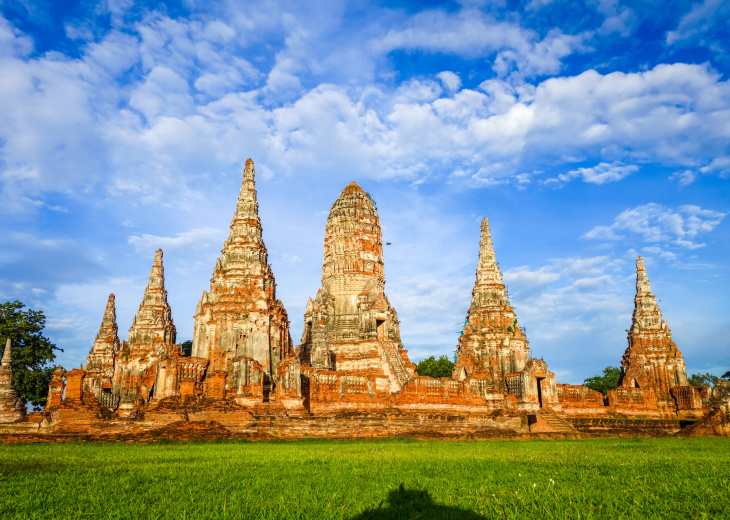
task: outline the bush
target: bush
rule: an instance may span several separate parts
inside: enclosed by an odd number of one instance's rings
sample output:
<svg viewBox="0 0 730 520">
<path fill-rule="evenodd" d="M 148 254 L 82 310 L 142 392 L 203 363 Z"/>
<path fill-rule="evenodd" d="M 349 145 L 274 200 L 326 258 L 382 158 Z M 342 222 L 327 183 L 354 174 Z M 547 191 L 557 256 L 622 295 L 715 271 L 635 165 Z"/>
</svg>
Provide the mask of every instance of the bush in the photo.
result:
<svg viewBox="0 0 730 520">
<path fill-rule="evenodd" d="M 435 378 L 446 377 L 451 377 L 454 366 L 454 363 L 449 360 L 444 354 L 438 360 L 433 356 L 419 362 L 416 366 L 415 370 L 419 376 L 426 376 Z"/>
</svg>

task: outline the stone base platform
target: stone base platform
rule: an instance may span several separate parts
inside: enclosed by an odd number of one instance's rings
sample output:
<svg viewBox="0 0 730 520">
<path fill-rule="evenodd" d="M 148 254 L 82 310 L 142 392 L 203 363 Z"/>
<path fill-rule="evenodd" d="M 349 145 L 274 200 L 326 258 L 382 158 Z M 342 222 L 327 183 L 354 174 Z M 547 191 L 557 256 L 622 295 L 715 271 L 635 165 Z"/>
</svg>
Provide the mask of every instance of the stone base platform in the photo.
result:
<svg viewBox="0 0 730 520">
<path fill-rule="evenodd" d="M 31 414 L 23 421 L 0 425 L 0 442 L 62 442 L 66 441 L 99 442 L 137 442 L 142 443 L 170 440 L 188 441 L 221 439 L 290 440 L 313 438 L 340 439 L 371 439 L 404 437 L 426 440 L 473 440 L 506 439 L 525 440 L 539 438 L 583 438 L 629 436 L 673 436 L 694 422 L 685 420 L 608 417 L 594 418 L 558 417 L 553 411 L 535 415 L 492 413 L 449 413 L 442 410 L 388 408 L 376 411 L 344 411 L 334 416 L 292 415 L 282 414 L 280 406 L 247 408 L 227 402 L 208 403 L 172 404 L 145 411 L 132 418 L 99 413 L 97 409 L 82 407 L 61 407 L 43 414 Z"/>
</svg>

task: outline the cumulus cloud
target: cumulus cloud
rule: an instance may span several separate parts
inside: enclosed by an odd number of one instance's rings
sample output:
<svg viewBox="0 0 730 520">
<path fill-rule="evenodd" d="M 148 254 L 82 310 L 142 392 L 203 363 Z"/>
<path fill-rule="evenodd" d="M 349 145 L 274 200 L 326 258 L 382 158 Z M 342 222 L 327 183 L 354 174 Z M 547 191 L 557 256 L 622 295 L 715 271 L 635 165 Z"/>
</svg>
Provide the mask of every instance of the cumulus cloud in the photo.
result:
<svg viewBox="0 0 730 520">
<path fill-rule="evenodd" d="M 3 19 L 0 28 L 6 51 L 0 59 L 5 73 L 0 80 L 0 140 L 4 163 L 0 193 L 3 211 L 18 211 L 50 192 L 99 190 L 116 198 L 135 193 L 135 203 L 190 207 L 197 196 L 194 186 L 202 172 L 231 170 L 246 156 L 255 155 L 269 177 L 293 175 L 301 164 L 317 164 L 320 171 L 348 171 L 371 178 L 406 178 L 416 185 L 442 172 L 475 186 L 513 185 L 524 189 L 530 172 L 546 161 L 593 162 L 596 166 L 571 169 L 556 179 L 562 183 L 574 178 L 597 184 L 618 180 L 637 170 L 639 164 L 658 163 L 677 167 L 684 185 L 700 174 L 727 176 L 726 123 L 730 109 L 730 86 L 706 65 L 659 65 L 645 72 L 601 74 L 590 70 L 577 76 L 551 78 L 534 85 L 512 78 L 490 78 L 475 88 L 465 88 L 456 72 L 442 71 L 431 77 L 415 77 L 391 87 L 377 83 L 356 87 L 335 83 L 303 84 L 317 72 L 316 58 L 298 59 L 308 49 L 321 56 L 315 41 L 325 36 L 286 16 L 260 22 L 275 31 L 289 31 L 282 51 L 262 61 L 242 55 L 242 19 L 173 19 L 154 11 L 123 31 L 114 30 L 82 48 L 76 60 L 56 54 L 27 57 L 28 39 Z M 578 48 L 572 36 L 551 30 L 541 38 L 516 24 L 464 9 L 456 13 L 428 10 L 412 17 L 406 27 L 373 39 L 370 47 L 381 54 L 397 49 L 460 54 L 492 52 L 495 65 L 507 75 L 514 66 L 526 73 L 556 73 L 561 57 Z M 278 86 L 286 75 L 298 84 L 284 92 Z"/>
<path fill-rule="evenodd" d="M 620 212 L 611 226 L 597 226 L 584 235 L 584 238 L 595 239 L 616 240 L 626 238 L 634 239 L 638 238 L 646 242 L 651 242 L 672 244 L 687 249 L 698 249 L 706 244 L 697 241 L 700 235 L 713 231 L 727 215 L 721 212 L 705 209 L 695 205 L 682 205 L 675 211 L 660 204 L 650 203 Z"/>
</svg>

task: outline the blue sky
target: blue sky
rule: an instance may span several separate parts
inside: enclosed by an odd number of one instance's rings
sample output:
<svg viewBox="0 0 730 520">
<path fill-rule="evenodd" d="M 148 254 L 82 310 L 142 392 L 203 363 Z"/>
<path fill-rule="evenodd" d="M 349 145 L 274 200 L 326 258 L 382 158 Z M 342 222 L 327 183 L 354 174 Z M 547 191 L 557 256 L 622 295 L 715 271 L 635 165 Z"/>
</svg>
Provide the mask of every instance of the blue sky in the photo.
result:
<svg viewBox="0 0 730 520">
<path fill-rule="evenodd" d="M 730 371 L 730 53 L 730 4 L 722 1 L 564 2 L 559 0 L 434 2 L 298 1 L 136 3 L 128 0 L 66 2 L 2 0 L 0 10 L 0 300 L 19 300 L 47 313 L 47 335 L 63 350 L 57 360 L 68 369 L 83 363 L 96 334 L 109 292 L 115 292 L 122 340 L 140 303 L 156 248 L 163 248 L 167 287 L 180 342 L 192 337 L 194 307 L 208 283 L 232 216 L 246 158 L 254 158 L 264 239 L 296 344 L 300 340 L 305 303 L 320 287 L 324 226 L 330 206 L 348 182 L 357 181 L 377 201 L 386 246 L 386 293 L 399 314 L 403 341 L 413 360 L 453 353 L 470 300 L 477 258 L 481 217 L 489 217 L 497 256 L 513 303 L 535 355 L 546 360 L 561 382 L 577 383 L 622 359 L 633 308 L 635 255 L 642 254 L 659 304 L 692 373 Z"/>
</svg>

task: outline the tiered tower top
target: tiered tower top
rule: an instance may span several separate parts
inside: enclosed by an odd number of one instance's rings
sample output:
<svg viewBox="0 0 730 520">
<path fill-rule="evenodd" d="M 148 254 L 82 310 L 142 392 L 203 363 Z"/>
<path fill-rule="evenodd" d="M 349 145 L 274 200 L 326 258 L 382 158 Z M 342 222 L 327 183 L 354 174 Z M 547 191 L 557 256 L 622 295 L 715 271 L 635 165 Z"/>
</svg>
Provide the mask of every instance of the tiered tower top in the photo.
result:
<svg viewBox="0 0 730 520">
<path fill-rule="evenodd" d="M 113 293 L 109 295 L 108 300 L 100 327 L 94 343 L 95 348 L 99 344 L 116 343 L 118 346 L 118 326 L 116 321 L 115 300 L 115 296 Z"/>
<path fill-rule="evenodd" d="M 325 233 L 323 271 L 322 280 L 324 289 L 333 295 L 344 294 L 358 294 L 370 281 L 374 282 L 374 287 L 381 293 L 385 283 L 381 228 L 376 208 L 371 196 L 353 181 L 342 192 L 331 208 L 327 221 Z"/>
<path fill-rule="evenodd" d="M 151 345 L 156 342 L 175 343 L 176 330 L 172 319 L 170 306 L 167 300 L 167 292 L 164 286 L 163 252 L 159 248 L 156 252 L 148 283 L 145 290 L 142 302 L 129 330 L 129 343 L 142 343 Z"/>
<path fill-rule="evenodd" d="M 667 325 L 663 318 L 655 297 L 651 291 L 651 286 L 645 268 L 643 259 L 640 255 L 636 261 L 636 269 L 637 273 L 636 286 L 635 307 L 632 319 L 631 333 L 640 331 L 653 330 L 661 330 L 666 332 L 671 337 L 671 333 Z"/>
<path fill-rule="evenodd" d="M 479 260 L 476 271 L 476 280 L 473 292 L 473 301 L 472 305 L 485 306 L 498 306 L 509 305 L 507 298 L 506 289 L 503 283 L 501 272 L 497 263 L 490 231 L 488 219 L 485 216 L 481 224 L 481 231 Z"/>
</svg>

